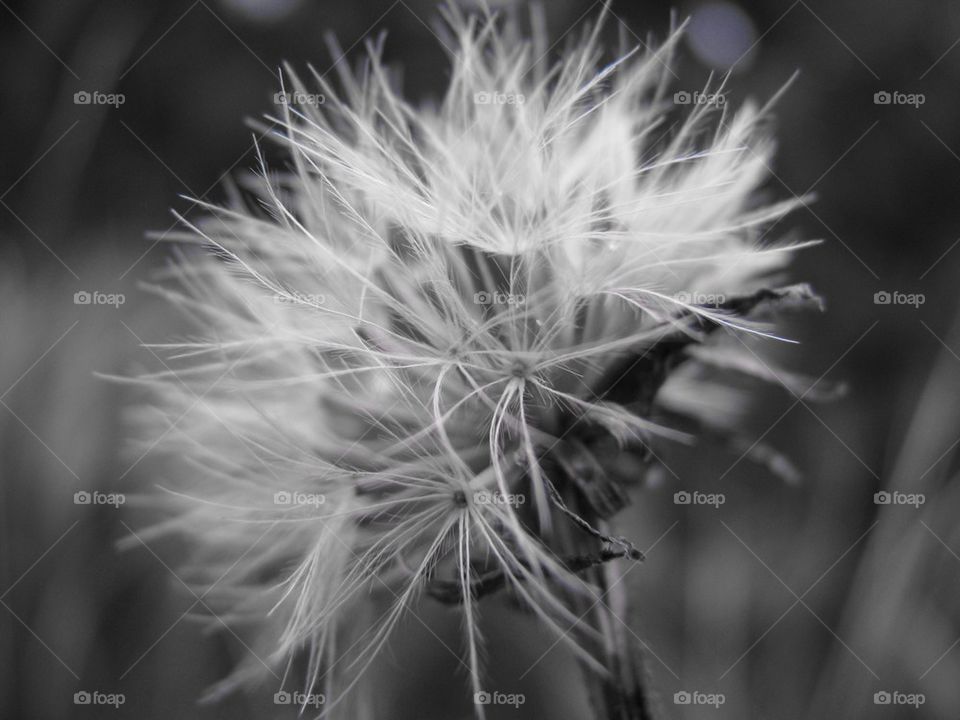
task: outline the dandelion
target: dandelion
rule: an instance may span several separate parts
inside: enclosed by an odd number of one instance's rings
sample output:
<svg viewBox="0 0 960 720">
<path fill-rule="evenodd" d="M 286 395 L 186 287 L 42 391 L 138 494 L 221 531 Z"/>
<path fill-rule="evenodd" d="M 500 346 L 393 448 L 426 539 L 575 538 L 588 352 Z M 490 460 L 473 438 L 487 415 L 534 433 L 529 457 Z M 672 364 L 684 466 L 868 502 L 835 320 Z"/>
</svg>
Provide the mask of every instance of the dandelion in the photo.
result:
<svg viewBox="0 0 960 720">
<path fill-rule="evenodd" d="M 366 670 L 400 620 L 426 602 L 442 602 L 463 615 L 463 658 L 473 693 L 483 690 L 484 656 L 479 621 L 485 597 L 506 592 L 598 676 L 619 703 L 643 702 L 639 672 L 594 601 L 610 563 L 643 558 L 631 540 L 611 530 L 614 518 L 664 443 L 690 443 L 700 433 L 739 442 L 729 422 L 741 400 L 723 374 L 738 373 L 790 384 L 797 380 L 767 366 L 746 345 L 752 339 L 773 338 L 770 310 L 817 301 L 807 287 L 775 285 L 793 251 L 809 243 L 775 244 L 764 235 L 796 202 L 759 203 L 755 192 L 767 175 L 773 145 L 764 127 L 766 107 L 673 106 L 665 71 L 679 32 L 655 50 L 627 50 L 605 65 L 596 25 L 555 64 L 547 63 L 544 31 L 536 13 L 530 40 L 511 18 L 465 14 L 451 7 L 444 12 L 451 63 L 449 87 L 440 102 L 417 107 L 402 99 L 374 41 L 358 71 L 340 69 L 337 85 L 317 73 L 306 83 L 288 70 L 284 93 L 324 98 L 323 103 L 282 103 L 272 120 L 289 165 L 242 179 L 222 207 L 199 201 L 205 217 L 186 226 L 170 276 L 154 289 L 192 318 L 192 336 L 155 347 L 166 368 L 138 379 L 153 391 L 153 401 L 141 411 L 145 440 L 176 459 L 164 481 L 171 511 L 155 534 L 185 534 L 195 551 L 188 573 L 219 622 L 248 631 L 250 655 L 212 695 L 303 662 L 303 688 L 325 696 L 324 713 L 360 713 Z M 758 444 L 748 454 L 784 475 L 793 472 L 777 454 Z"/>
</svg>

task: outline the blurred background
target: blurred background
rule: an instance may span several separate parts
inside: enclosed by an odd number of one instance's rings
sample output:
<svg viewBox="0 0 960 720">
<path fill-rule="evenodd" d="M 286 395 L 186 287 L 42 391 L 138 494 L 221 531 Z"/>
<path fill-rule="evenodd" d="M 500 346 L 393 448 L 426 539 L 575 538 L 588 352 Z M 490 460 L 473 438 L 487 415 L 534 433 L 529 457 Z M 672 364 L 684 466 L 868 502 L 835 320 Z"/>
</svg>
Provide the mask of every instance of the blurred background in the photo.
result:
<svg viewBox="0 0 960 720">
<path fill-rule="evenodd" d="M 946 1 L 784 0 L 673 2 L 613 1 L 606 33 L 638 43 L 667 34 L 673 12 L 692 21 L 673 69 L 676 91 L 700 91 L 711 73 L 729 73 L 727 103 L 770 98 L 798 69 L 800 74 L 775 110 L 779 150 L 766 190 L 774 197 L 816 197 L 772 232 L 825 240 L 798 257 L 792 277 L 810 281 L 827 299 L 827 315 L 791 318 L 784 331 L 801 345 L 764 348 L 790 369 L 850 387 L 841 401 L 815 405 L 810 394 L 758 388 L 747 438 L 778 447 L 802 470 L 803 483 L 788 487 L 767 471 L 711 446 L 668 457 L 671 474 L 641 490 L 619 529 L 648 551 L 648 560 L 622 577 L 635 601 L 621 628 L 644 646 L 650 682 L 664 718 L 957 718 L 960 709 L 960 486 L 955 481 L 960 428 L 960 327 L 957 323 L 960 231 L 956 200 L 960 176 L 960 4 Z M 139 524 L 134 508 L 84 502 L 84 492 L 118 493 L 151 483 L 151 459 L 121 455 L 123 390 L 93 376 L 156 365 L 141 343 L 159 341 L 177 330 L 169 312 L 136 287 L 164 262 L 171 246 L 157 239 L 174 228 L 170 209 L 190 210 L 182 195 L 221 199 L 223 179 L 254 166 L 253 132 L 245 121 L 271 110 L 281 62 L 324 72 L 360 56 L 364 40 L 388 30 L 386 58 L 402 66 L 406 95 L 427 101 L 444 90 L 446 61 L 434 32 L 435 4 L 422 0 L 173 0 L 160 4 L 142 0 L 4 1 L 0 3 L 0 563 L 0 718 L 128 717 L 235 718 L 291 717 L 296 709 L 275 704 L 269 684 L 211 706 L 196 703 L 204 689 L 224 675 L 243 649 L 234 636 L 204 636 L 190 617 L 202 610 L 173 574 L 181 552 L 170 543 L 118 552 L 115 544 Z M 423 674 L 448 672 L 452 658 L 414 626 L 379 666 L 390 717 L 470 717 L 457 686 L 423 687 Z M 503 690 L 551 646 L 512 614 L 491 610 L 503 631 L 490 642 Z M 503 717 L 583 717 L 577 699 L 548 676 L 566 671 L 561 656 L 542 663 L 524 708 L 498 708 Z M 597 14 L 599 2 L 550 0 L 545 7 L 550 36 L 561 43 Z M 723 492 L 720 508 L 674 504 L 675 491 Z M 124 693 L 117 708 L 76 704 L 75 692 Z M 322 38 L 334 33 L 347 57 L 331 57 Z M 456 636 L 456 619 L 437 617 L 441 636 Z M 531 640 L 520 649 L 506 640 L 523 631 Z M 700 703 L 709 694 L 724 696 L 719 708 Z"/>
</svg>

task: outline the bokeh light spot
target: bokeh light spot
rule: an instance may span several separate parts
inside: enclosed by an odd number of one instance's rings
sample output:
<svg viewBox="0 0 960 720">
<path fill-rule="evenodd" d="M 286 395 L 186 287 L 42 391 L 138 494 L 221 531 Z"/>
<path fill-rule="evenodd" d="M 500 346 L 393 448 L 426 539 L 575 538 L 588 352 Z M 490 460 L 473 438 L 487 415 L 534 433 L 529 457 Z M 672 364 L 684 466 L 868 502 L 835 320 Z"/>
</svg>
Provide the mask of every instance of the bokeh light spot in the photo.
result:
<svg viewBox="0 0 960 720">
<path fill-rule="evenodd" d="M 246 20 L 253 22 L 271 23 L 284 20 L 303 5 L 303 0 L 222 0 L 223 6 L 231 12 L 241 16 Z"/>
<path fill-rule="evenodd" d="M 725 71 L 736 65 L 738 71 L 749 66 L 753 54 L 752 47 L 757 37 L 755 24 L 744 10 L 733 2 L 717 1 L 699 4 L 693 11 L 686 35 L 687 42 L 694 55 L 704 64 L 716 69 Z"/>
</svg>

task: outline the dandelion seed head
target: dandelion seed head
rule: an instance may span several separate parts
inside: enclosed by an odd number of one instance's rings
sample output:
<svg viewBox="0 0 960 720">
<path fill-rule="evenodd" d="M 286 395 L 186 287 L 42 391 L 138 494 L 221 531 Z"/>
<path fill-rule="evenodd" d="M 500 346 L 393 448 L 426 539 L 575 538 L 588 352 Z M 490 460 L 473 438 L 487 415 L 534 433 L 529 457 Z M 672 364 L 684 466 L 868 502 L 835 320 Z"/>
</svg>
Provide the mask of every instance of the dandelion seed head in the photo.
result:
<svg viewBox="0 0 960 720">
<path fill-rule="evenodd" d="M 712 356 L 718 337 L 776 338 L 759 316 L 771 306 L 803 303 L 812 297 L 805 287 L 769 289 L 798 245 L 778 245 L 765 235 L 797 202 L 760 203 L 756 191 L 768 175 L 772 147 L 761 111 L 749 103 L 737 111 L 672 106 L 663 81 L 677 34 L 653 51 L 629 50 L 607 60 L 591 33 L 551 64 L 543 57 L 544 37 L 524 38 L 517 22 L 447 8 L 445 15 L 452 54 L 449 87 L 440 102 L 416 107 L 402 98 L 381 59 L 382 42 L 371 42 L 360 70 L 339 69 L 339 83 L 316 74 L 307 82 L 288 70 L 284 89 L 322 92 L 324 104 L 285 104 L 271 121 L 288 164 L 243 178 L 220 207 L 202 202 L 203 220 L 185 220 L 184 251 L 157 290 L 192 320 L 191 335 L 158 348 L 165 370 L 139 379 L 153 391 L 153 402 L 140 413 L 145 439 L 170 455 L 170 517 L 156 532 L 185 534 L 196 551 L 189 572 L 229 624 L 252 629 L 251 656 L 215 694 L 270 671 L 302 670 L 304 685 L 328 692 L 327 712 L 354 706 L 365 670 L 388 643 L 394 626 L 429 596 L 455 604 L 464 615 L 464 659 L 474 691 L 482 687 L 481 599 L 486 592 L 508 591 L 590 667 L 604 669 L 589 647 L 597 628 L 566 632 L 578 619 L 574 598 L 589 596 L 589 567 L 617 557 L 641 557 L 629 540 L 607 534 L 608 521 L 629 501 L 626 479 L 617 476 L 612 456 L 631 452 L 651 463 L 653 444 L 690 440 L 670 422 L 681 417 L 720 434 L 739 400 L 735 391 L 706 372 L 719 369 L 775 380 L 738 342 Z"/>
</svg>

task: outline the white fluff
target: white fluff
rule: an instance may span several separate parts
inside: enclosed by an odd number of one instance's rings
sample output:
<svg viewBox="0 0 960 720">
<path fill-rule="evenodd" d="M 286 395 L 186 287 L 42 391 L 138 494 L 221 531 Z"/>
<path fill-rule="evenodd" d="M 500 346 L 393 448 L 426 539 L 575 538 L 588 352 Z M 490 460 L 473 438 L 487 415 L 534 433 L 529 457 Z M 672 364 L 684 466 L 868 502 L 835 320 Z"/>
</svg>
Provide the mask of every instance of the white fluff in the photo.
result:
<svg viewBox="0 0 960 720">
<path fill-rule="evenodd" d="M 155 392 L 153 405 L 142 412 L 144 448 L 155 444 L 175 459 L 170 472 L 171 519 L 156 531 L 185 533 L 196 552 L 189 571 L 210 604 L 233 627 L 252 626 L 253 653 L 278 669 L 300 651 L 310 657 L 307 682 L 328 693 L 327 712 L 348 695 L 399 619 L 412 610 L 430 577 L 444 577 L 468 588 L 478 566 L 498 568 L 523 602 L 601 672 L 568 628 L 577 618 L 563 600 L 583 582 L 564 568 L 551 541 L 558 518 L 541 465 L 542 451 L 555 437 L 559 413 L 577 412 L 625 440 L 676 433 L 595 394 L 597 380 L 626 351 L 642 351 L 678 329 L 702 340 L 697 317 L 721 324 L 727 332 L 767 335 L 763 326 L 687 300 L 698 293 L 734 297 L 755 291 L 789 260 L 790 249 L 763 242 L 763 229 L 789 211 L 793 203 L 757 204 L 754 192 L 765 177 L 772 147 L 760 128 L 763 114 L 749 104 L 735 113 L 698 106 L 679 119 L 663 77 L 677 34 L 652 53 L 633 52 L 605 64 L 594 33 L 573 46 L 552 66 L 540 57 L 546 45 L 541 34 L 527 41 L 513 21 L 462 15 L 450 8 L 445 15 L 454 52 L 449 87 L 438 106 L 414 107 L 397 95 L 375 42 L 358 73 L 342 72 L 338 90 L 321 77 L 284 89 L 323 92 L 324 105 L 284 105 L 280 138 L 290 155 L 289 169 L 248 179 L 226 207 L 214 207 L 180 239 L 202 247 L 183 251 L 172 278 L 156 288 L 194 320 L 194 337 L 157 347 L 172 370 L 140 378 Z M 466 656 L 475 691 L 483 687 L 477 601 L 466 590 L 463 604 Z M 525 470 L 538 523 L 522 525 L 514 504 L 474 502 L 477 490 L 516 493 Z M 224 687 L 265 671 L 253 656 Z M 684 407 L 682 393 L 698 386 L 687 378 L 669 391 L 673 407 Z M 276 493 L 300 493 L 301 504 L 277 504 Z M 477 102 L 479 93 L 501 93 L 503 102 Z"/>
</svg>

